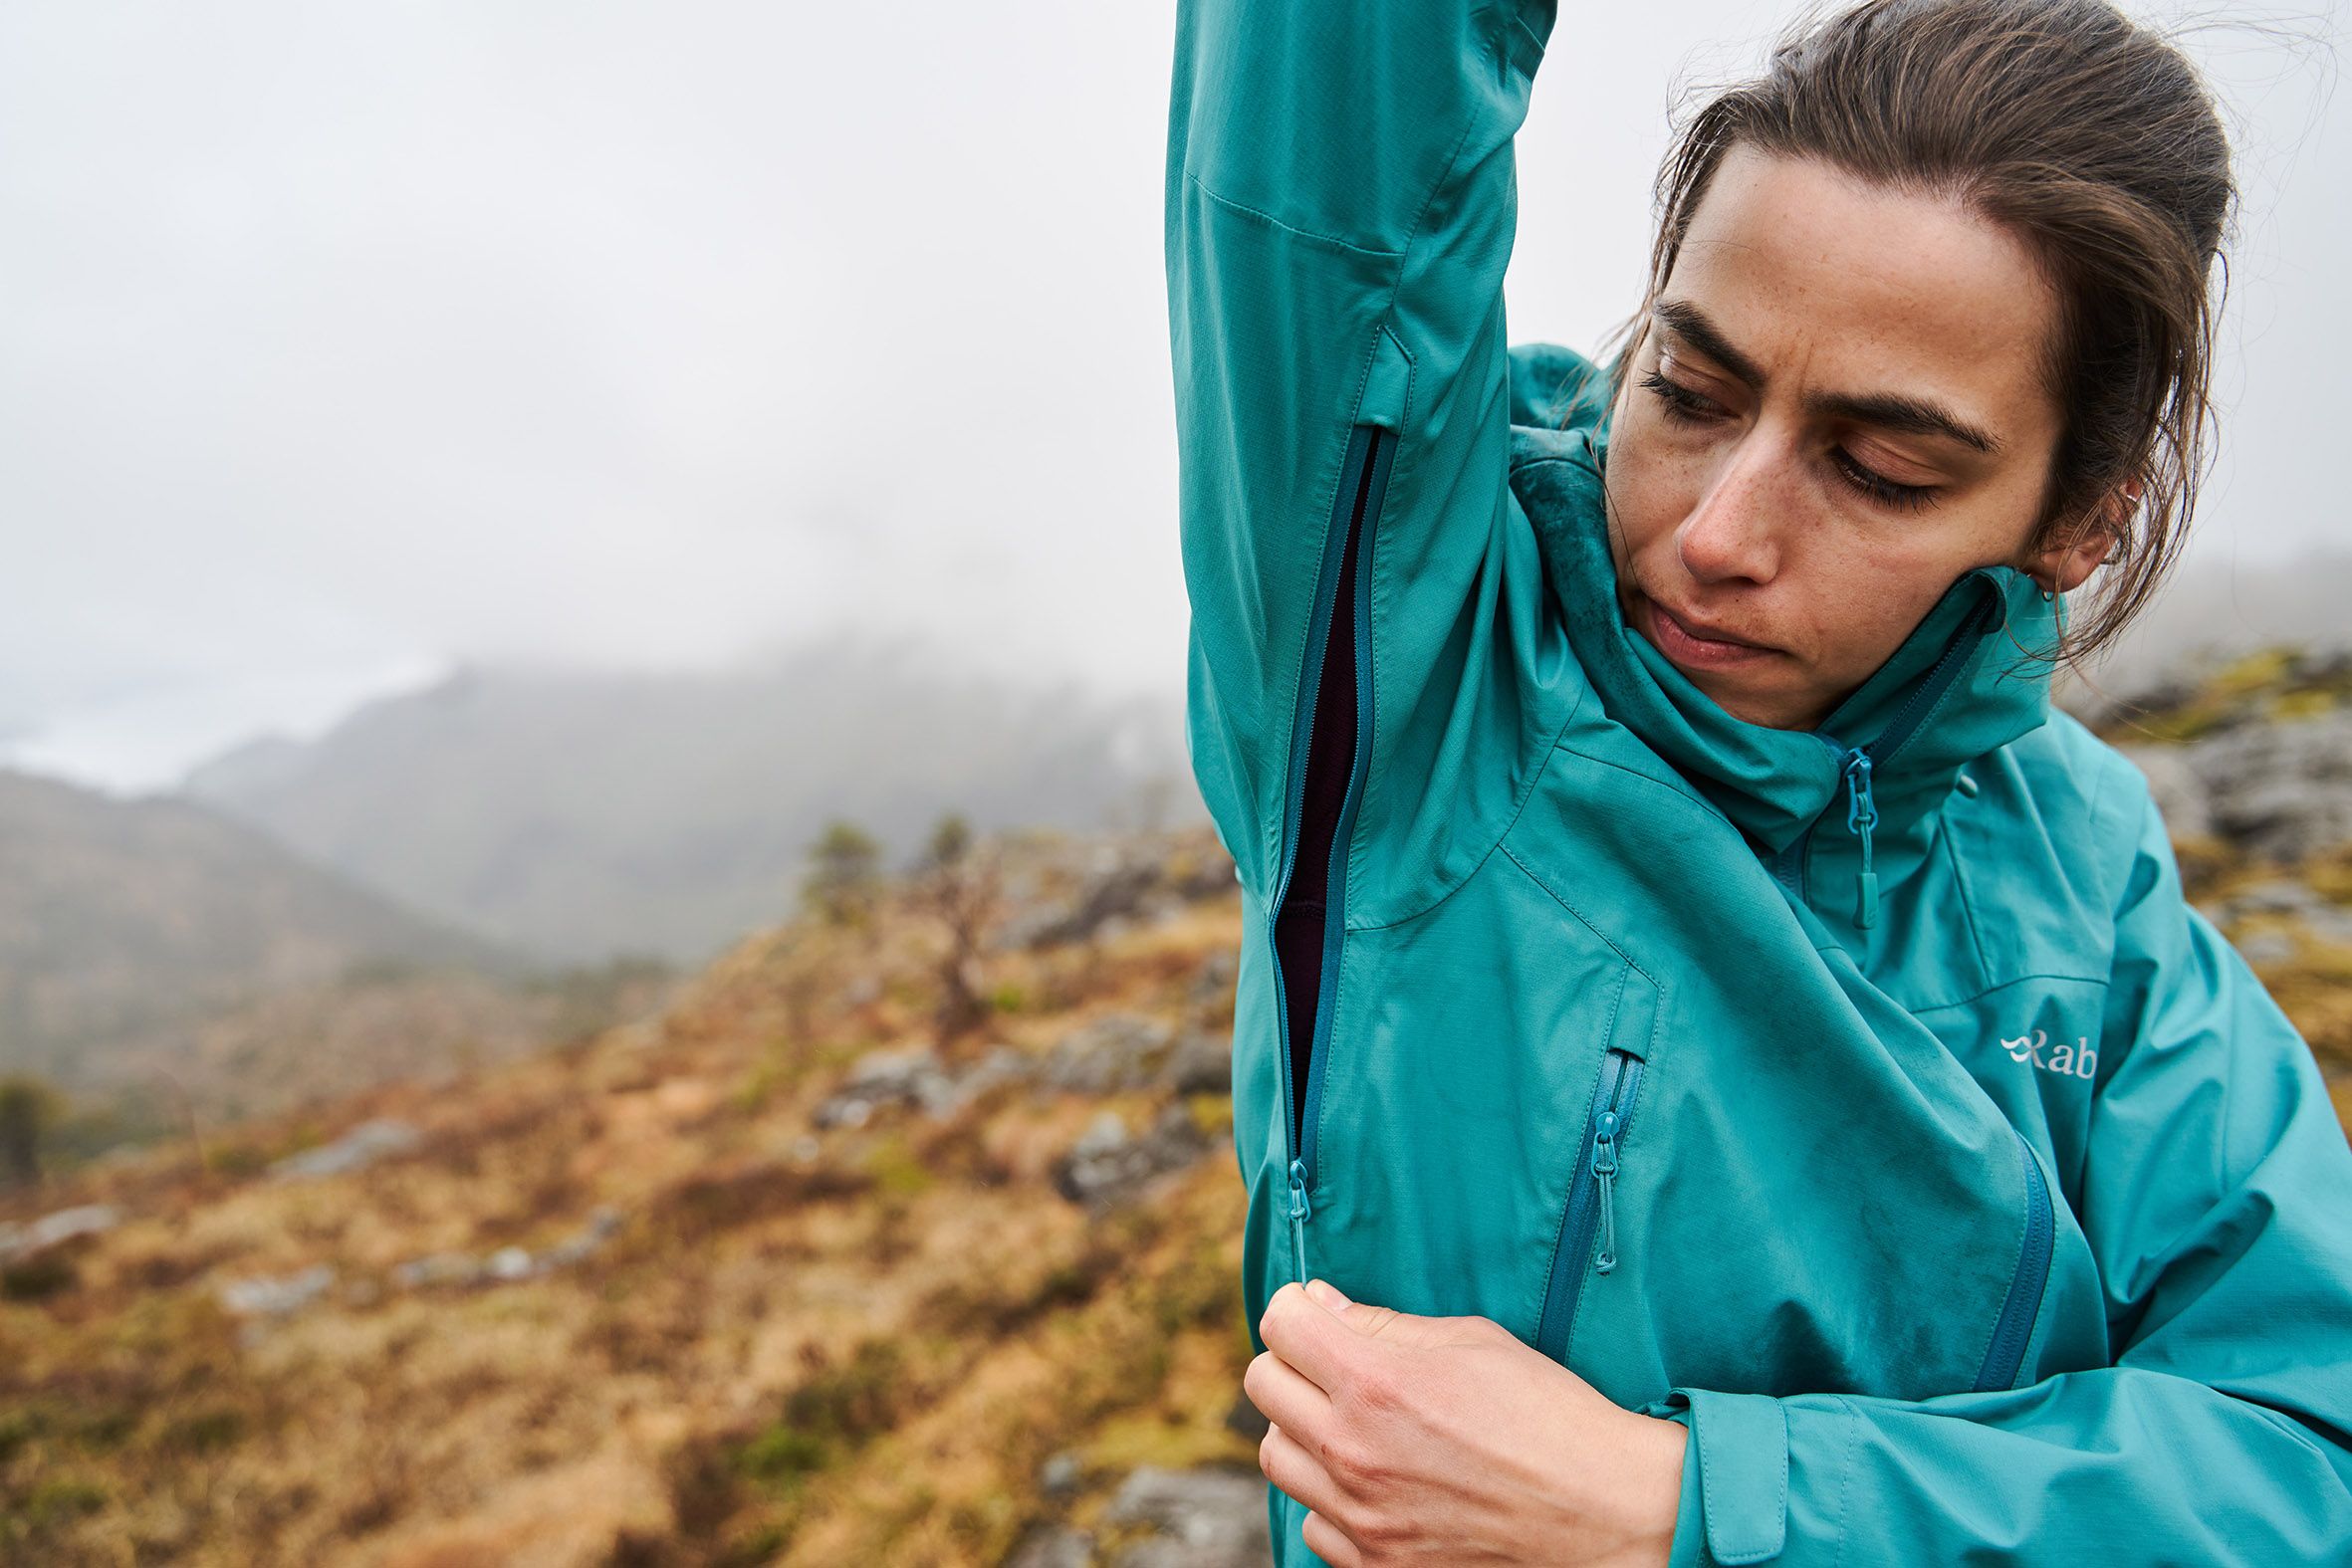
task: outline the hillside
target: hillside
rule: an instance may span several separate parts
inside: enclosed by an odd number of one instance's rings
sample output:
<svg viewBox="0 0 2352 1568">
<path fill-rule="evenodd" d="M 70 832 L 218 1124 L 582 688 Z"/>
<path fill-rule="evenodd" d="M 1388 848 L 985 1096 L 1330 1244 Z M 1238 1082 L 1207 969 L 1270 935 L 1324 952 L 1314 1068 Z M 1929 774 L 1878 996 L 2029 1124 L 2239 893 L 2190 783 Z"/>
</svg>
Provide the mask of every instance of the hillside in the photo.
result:
<svg viewBox="0 0 2352 1568">
<path fill-rule="evenodd" d="M 1214 838 L 1199 830 L 1121 849 L 1036 837 L 1009 844 L 1002 943 L 983 956 L 988 1022 L 925 1068 L 948 931 L 903 888 L 863 928 L 795 923 L 746 941 L 643 1023 L 436 1088 L 394 1085 L 348 1102 L 333 1124 L 259 1123 L 197 1164 L 183 1149 L 92 1171 L 17 1205 L 1 1234 L 0 1538 L 25 1561 L 432 1564 L 1001 1561 L 1033 1519 L 1065 1513 L 1112 1537 L 1149 1535 L 1167 1499 L 1127 1494 L 1128 1524 L 1107 1519 L 1131 1470 L 1184 1476 L 1211 1459 L 1255 1476 L 1255 1433 L 1230 1426 L 1248 1346 L 1239 1308 L 1240 1190 L 1231 1162 L 1226 1078 L 1238 896 Z"/>
<path fill-rule="evenodd" d="M 526 1060 L 353 1097 L 328 1116 L 254 1123 L 231 1139 L 109 1165 L 0 1209 L 0 1561 L 468 1568 L 472 1565 L 1236 1564 L 1265 1560 L 1257 1418 L 1238 1386 L 1250 1349 L 1238 1285 L 1243 1210 L 1230 1133 L 1230 1028 L 1240 904 L 1223 851 L 1203 828 L 1099 840 L 1038 832 L 986 840 L 960 873 L 885 885 L 836 925 L 804 918 L 747 938 L 643 1018 Z M 2329 836 L 2334 727 L 2352 716 L 2334 664 L 2286 653 L 2228 668 L 2127 720 L 2145 766 L 2169 782 L 2191 884 L 2311 1038 L 2340 1110 L 2352 1117 L 2352 835 Z M 2300 784 L 2254 813 L 2226 753 L 2264 756 L 2266 782 Z M 946 911 L 983 909 L 993 855 L 1002 899 L 964 951 Z M 960 985 L 977 1003 L 970 1026 L 939 1040 Z"/>
<path fill-rule="evenodd" d="M 59 782 L 0 770 L 0 1073 L 31 1070 L 85 1095 L 169 1094 L 175 1122 L 188 1102 L 213 1115 L 281 1105 L 303 1090 L 341 1094 L 376 1078 L 429 1071 L 464 1049 L 494 1057 L 526 1046 L 562 1020 L 545 984 L 530 992 L 533 967 L 511 950 L 433 920 L 359 887 L 205 807 L 172 798 L 120 800 Z"/>
<path fill-rule="evenodd" d="M 957 810 L 982 829 L 1035 825 L 1076 829 L 1201 819 L 1187 780 L 1179 717 L 1169 703 L 1095 701 L 1068 689 L 1021 688 L 971 675 L 930 649 L 849 641 L 805 649 L 756 668 L 713 674 L 620 674 L 466 669 L 427 691 L 371 703 L 314 742 L 256 742 L 190 773 L 185 791 L 369 888 L 556 962 L 598 964 L 618 953 L 651 954 L 694 968 L 790 908 L 806 847 L 844 808 L 896 858 L 911 852 L 942 811 Z"/>
</svg>

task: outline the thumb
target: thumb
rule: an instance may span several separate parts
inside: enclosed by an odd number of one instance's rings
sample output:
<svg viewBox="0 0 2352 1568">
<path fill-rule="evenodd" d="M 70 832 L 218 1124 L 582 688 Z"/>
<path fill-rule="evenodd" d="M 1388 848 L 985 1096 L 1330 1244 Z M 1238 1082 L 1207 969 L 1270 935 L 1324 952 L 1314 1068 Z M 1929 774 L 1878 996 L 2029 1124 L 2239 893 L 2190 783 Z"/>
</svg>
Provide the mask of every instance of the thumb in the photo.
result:
<svg viewBox="0 0 2352 1568">
<path fill-rule="evenodd" d="M 1314 1277 L 1303 1286 L 1307 1294 L 1346 1326 L 1365 1338 L 1376 1337 L 1391 1344 L 1425 1348 L 1481 1343 L 1496 1335 L 1509 1342 L 1516 1337 L 1489 1318 L 1475 1315 L 1434 1316 L 1413 1314 L 1385 1306 L 1353 1302 L 1330 1281 Z"/>
<path fill-rule="evenodd" d="M 1313 1278 L 1305 1284 L 1306 1293 L 1350 1329 L 1365 1337 L 1378 1337 L 1394 1342 L 1418 1342 L 1418 1337 L 1442 1320 L 1412 1315 L 1393 1308 L 1366 1303 L 1355 1303 L 1327 1279 Z"/>
</svg>

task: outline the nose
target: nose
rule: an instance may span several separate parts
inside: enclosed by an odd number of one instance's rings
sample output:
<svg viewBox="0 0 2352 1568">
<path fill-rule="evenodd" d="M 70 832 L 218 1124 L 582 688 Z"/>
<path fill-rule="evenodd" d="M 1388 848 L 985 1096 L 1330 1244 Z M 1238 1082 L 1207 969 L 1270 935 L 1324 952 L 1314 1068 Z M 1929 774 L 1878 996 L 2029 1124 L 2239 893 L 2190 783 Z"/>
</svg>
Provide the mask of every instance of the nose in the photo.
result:
<svg viewBox="0 0 2352 1568">
<path fill-rule="evenodd" d="M 1777 501 L 1779 458 L 1769 440 L 1753 430 L 1726 457 L 1701 499 L 1675 532 L 1679 559 L 1695 580 L 1704 583 L 1771 580 L 1779 565 L 1779 528 L 1786 511 Z"/>
</svg>

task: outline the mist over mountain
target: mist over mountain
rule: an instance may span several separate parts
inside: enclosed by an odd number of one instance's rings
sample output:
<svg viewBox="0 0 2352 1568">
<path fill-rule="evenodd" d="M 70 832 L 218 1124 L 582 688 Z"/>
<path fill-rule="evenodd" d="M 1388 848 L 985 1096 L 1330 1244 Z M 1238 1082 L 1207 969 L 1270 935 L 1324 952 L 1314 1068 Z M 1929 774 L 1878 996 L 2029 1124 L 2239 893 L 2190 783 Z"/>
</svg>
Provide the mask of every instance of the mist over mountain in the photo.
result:
<svg viewBox="0 0 2352 1568">
<path fill-rule="evenodd" d="M 0 1071 L 35 1070 L 78 1085 L 116 1077 L 126 1050 L 169 1054 L 169 1041 L 193 1037 L 201 1022 L 267 996 L 338 985 L 357 970 L 441 970 L 512 979 L 526 967 L 518 954 L 405 909 L 305 860 L 260 833 L 191 801 L 160 798 L 121 801 L 67 784 L 0 770 Z"/>
<path fill-rule="evenodd" d="M 186 793 L 404 903 L 555 960 L 586 963 L 634 952 L 692 964 L 793 911 L 808 846 L 833 816 L 848 817 L 880 841 L 893 863 L 913 853 L 942 811 L 961 811 L 975 828 L 1170 825 L 1203 817 L 1183 753 L 1181 706 L 1170 698 L 1091 698 L 1074 685 L 1025 687 L 963 672 L 950 655 L 909 643 L 847 638 L 798 649 L 730 673 L 603 673 L 465 668 L 431 689 L 371 703 L 314 742 L 265 741 L 241 747 L 190 772 Z"/>
</svg>

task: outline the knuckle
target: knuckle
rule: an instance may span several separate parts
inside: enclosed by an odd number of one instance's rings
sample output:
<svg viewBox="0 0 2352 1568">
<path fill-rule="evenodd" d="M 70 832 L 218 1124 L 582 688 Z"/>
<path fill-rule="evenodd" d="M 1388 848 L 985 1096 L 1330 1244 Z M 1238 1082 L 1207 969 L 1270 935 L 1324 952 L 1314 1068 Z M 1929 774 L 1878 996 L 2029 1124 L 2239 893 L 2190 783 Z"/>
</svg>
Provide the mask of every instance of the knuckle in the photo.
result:
<svg viewBox="0 0 2352 1568">
<path fill-rule="evenodd" d="M 1374 1453 L 1359 1440 L 1348 1435 L 1326 1441 L 1321 1456 L 1324 1467 L 1334 1480 L 1352 1492 L 1374 1488 L 1379 1481 L 1381 1468 Z"/>
<path fill-rule="evenodd" d="M 1348 1386 L 1347 1393 L 1350 1402 L 1365 1414 L 1377 1417 L 1391 1413 L 1398 1409 L 1403 1397 L 1402 1391 L 1395 1378 L 1384 1366 L 1375 1363 L 1359 1369 Z"/>
</svg>

